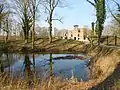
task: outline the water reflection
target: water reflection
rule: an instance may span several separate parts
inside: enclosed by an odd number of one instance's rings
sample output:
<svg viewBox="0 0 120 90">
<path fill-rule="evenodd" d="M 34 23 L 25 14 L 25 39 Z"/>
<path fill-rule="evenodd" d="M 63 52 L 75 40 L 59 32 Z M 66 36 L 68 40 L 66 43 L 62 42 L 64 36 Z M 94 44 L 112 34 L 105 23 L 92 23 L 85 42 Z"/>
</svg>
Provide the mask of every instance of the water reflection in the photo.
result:
<svg viewBox="0 0 120 90">
<path fill-rule="evenodd" d="M 50 70 L 49 69 L 50 73 L 50 77 L 52 77 L 53 73 L 53 65 L 52 58 L 52 54 L 50 54 L 49 66 Z"/>
<path fill-rule="evenodd" d="M 25 74 L 27 77 L 31 76 L 32 72 L 31 67 L 32 64 L 30 60 L 28 55 L 26 53 L 25 58 L 23 64 L 24 64 L 24 68 Z"/>
<path fill-rule="evenodd" d="M 55 76 L 59 76 L 63 78 L 71 78 L 72 74 L 71 69 L 74 69 L 74 74 L 78 79 L 79 81 L 82 77 L 83 80 L 88 80 L 88 69 L 84 60 L 79 60 L 81 59 L 83 55 L 77 54 L 79 55 L 73 54 L 41 54 L 33 54 L 35 53 L 29 54 L 10 54 L 6 53 L 8 54 L 2 54 L 0 57 L 0 72 L 5 72 L 3 71 L 9 72 L 12 74 L 10 75 L 16 78 L 17 77 L 23 77 L 27 79 L 28 79 L 29 84 L 32 80 L 32 78 L 40 77 L 40 78 L 45 80 L 47 78 L 49 79 Z"/>
<path fill-rule="evenodd" d="M 8 68 L 8 72 L 10 73 L 11 72 L 10 67 L 11 63 L 14 63 L 10 61 L 13 60 L 14 62 L 13 56 L 12 56 L 7 53 L 5 54 L 0 54 L 0 58 L 1 56 L 0 61 L 0 72 L 3 73 L 4 72 L 6 67 Z"/>
<path fill-rule="evenodd" d="M 3 63 L 0 59 L 0 73 L 3 73 L 4 71 Z"/>
<path fill-rule="evenodd" d="M 7 52 L 6 56 L 7 58 L 6 59 L 8 62 L 8 68 L 9 74 L 11 72 L 10 67 L 10 63 L 9 54 Z M 12 59 L 12 58 L 11 57 L 11 59 Z"/>
<path fill-rule="evenodd" d="M 29 84 L 31 84 L 31 83 L 36 76 L 36 72 L 35 67 L 36 69 L 35 60 L 35 56 L 36 55 L 32 54 L 32 60 L 30 60 L 30 56 L 27 54 L 25 54 L 24 60 L 23 65 L 24 63 L 24 70 L 25 76 L 28 81 Z M 50 54 L 49 57 L 49 63 L 45 65 L 48 65 L 49 69 L 48 67 L 49 74 L 48 76 L 49 78 L 47 79 L 52 79 L 53 73 L 53 67 L 52 54 Z"/>
<path fill-rule="evenodd" d="M 3 73 L 4 71 L 3 63 L 1 59 L 0 61 L 0 73 Z M 2 56 L 1 52 L 0 54 L 0 58 Z"/>
<path fill-rule="evenodd" d="M 35 56 L 33 52 L 32 56 L 33 62 L 34 74 L 35 72 Z"/>
<path fill-rule="evenodd" d="M 24 70 L 25 76 L 27 80 L 27 82 L 30 86 L 31 85 L 35 77 L 35 57 L 33 53 L 32 56 L 33 63 L 32 63 L 28 54 L 25 54 L 24 60 L 23 65 L 24 63 Z"/>
</svg>

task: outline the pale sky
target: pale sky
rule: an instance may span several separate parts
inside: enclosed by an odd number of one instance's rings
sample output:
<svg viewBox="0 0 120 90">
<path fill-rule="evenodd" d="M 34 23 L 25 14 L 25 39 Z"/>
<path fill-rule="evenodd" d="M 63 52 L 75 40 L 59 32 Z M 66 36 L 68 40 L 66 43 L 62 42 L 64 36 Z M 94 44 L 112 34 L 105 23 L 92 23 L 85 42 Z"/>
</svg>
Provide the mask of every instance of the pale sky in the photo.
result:
<svg viewBox="0 0 120 90">
<path fill-rule="evenodd" d="M 64 28 L 69 29 L 73 28 L 73 25 L 76 24 L 77 24 L 81 27 L 84 27 L 82 26 L 86 25 L 90 26 L 92 21 L 95 21 L 95 11 L 92 5 L 91 5 L 85 0 L 66 0 L 68 4 L 68 7 L 62 8 L 56 8 L 55 13 L 55 17 L 63 17 L 62 22 L 63 20 L 63 24 L 58 21 L 54 21 L 54 22 L 53 26 L 59 28 L 57 29 L 61 29 Z M 43 22 L 39 22 L 43 25 L 46 25 L 46 23 L 42 21 Z"/>
<path fill-rule="evenodd" d="M 74 24 L 77 24 L 81 27 L 85 25 L 91 25 L 89 24 L 93 21 L 95 21 L 95 13 L 94 13 L 95 11 L 93 7 L 94 6 L 92 6 L 85 0 L 69 0 L 68 5 L 69 3 L 69 7 L 68 8 L 64 8 L 60 9 L 59 10 L 57 13 L 58 15 L 59 13 L 59 15 L 64 17 L 63 20 L 63 24 L 62 24 L 58 22 L 55 23 L 56 27 L 61 28 L 72 28 Z"/>
<path fill-rule="evenodd" d="M 95 10 L 93 6 L 85 0 L 66 0 L 68 4 L 68 7 L 62 8 L 56 8 L 54 16 L 57 17 L 63 17 L 62 22 L 63 20 L 63 24 L 59 23 L 61 22 L 55 21 L 54 22 L 53 26 L 58 28 L 59 29 L 65 28 L 68 29 L 72 29 L 75 24 L 79 25 L 79 27 L 82 27 L 87 25 L 90 29 L 91 25 L 91 21 L 92 22 L 94 21 L 95 23 L 96 18 L 95 14 Z M 46 26 L 47 24 L 48 23 L 44 22 L 44 20 L 38 23 L 42 24 L 40 25 Z M 106 21 L 106 25 L 109 20 L 110 22 L 110 18 L 107 18 Z M 111 3 L 110 1 L 109 4 L 113 4 L 113 2 Z M 120 0 L 116 0 L 119 2 L 120 2 Z M 93 1 L 95 0 L 90 0 Z"/>
</svg>

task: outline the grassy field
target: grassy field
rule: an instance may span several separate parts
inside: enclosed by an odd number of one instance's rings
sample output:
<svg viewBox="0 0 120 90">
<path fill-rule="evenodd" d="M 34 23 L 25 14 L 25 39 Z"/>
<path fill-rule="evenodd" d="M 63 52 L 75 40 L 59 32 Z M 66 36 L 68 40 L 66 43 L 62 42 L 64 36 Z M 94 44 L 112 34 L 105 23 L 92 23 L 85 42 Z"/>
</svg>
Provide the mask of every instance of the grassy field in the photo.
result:
<svg viewBox="0 0 120 90">
<path fill-rule="evenodd" d="M 46 38 L 42 39 L 37 39 L 35 42 L 35 47 L 33 51 L 31 47 L 32 47 L 31 41 L 27 42 L 29 43 L 24 43 L 24 41 L 22 40 L 11 40 L 6 43 L 5 43 L 2 41 L 1 40 L 0 47 L 1 51 L 17 52 L 47 52 L 58 53 L 63 52 L 67 51 L 65 52 L 77 51 L 75 52 L 79 51 L 78 49 L 82 44 L 83 46 L 83 42 L 73 40 L 59 39 L 53 39 L 53 42 L 51 43 L 49 43 L 49 39 L 45 39 Z"/>
</svg>

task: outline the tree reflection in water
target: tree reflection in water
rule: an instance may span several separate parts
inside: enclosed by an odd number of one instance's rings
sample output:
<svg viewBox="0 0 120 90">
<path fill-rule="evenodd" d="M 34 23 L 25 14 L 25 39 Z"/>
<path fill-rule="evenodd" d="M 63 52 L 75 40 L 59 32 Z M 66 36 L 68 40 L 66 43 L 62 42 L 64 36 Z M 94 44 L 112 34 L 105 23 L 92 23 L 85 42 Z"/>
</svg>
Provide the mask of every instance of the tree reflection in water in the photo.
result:
<svg viewBox="0 0 120 90">
<path fill-rule="evenodd" d="M 5 72 L 5 68 L 8 68 L 8 73 L 9 75 L 11 71 L 10 66 L 10 65 L 12 61 L 11 61 L 13 58 L 12 54 L 9 58 L 9 54 L 7 53 L 3 53 L 5 54 L 0 54 L 0 71 L 1 73 Z"/>
<path fill-rule="evenodd" d="M 4 71 L 3 63 L 0 59 L 0 73 L 3 73 Z"/>
<path fill-rule="evenodd" d="M 34 74 L 36 73 L 35 70 L 35 56 L 33 52 L 32 56 L 33 62 Z"/>
<path fill-rule="evenodd" d="M 53 62 L 52 61 L 52 54 L 50 53 L 49 66 L 50 70 L 49 71 L 49 79 L 48 86 L 49 88 L 52 83 L 53 70 L 53 65 L 52 67 Z"/>
<path fill-rule="evenodd" d="M 52 58 L 52 54 L 50 54 L 50 60 L 49 64 L 50 72 L 50 77 L 52 77 L 52 76 L 53 72 L 52 74 L 53 68 L 52 63 L 53 65 Z"/>
<path fill-rule="evenodd" d="M 33 66 L 32 62 L 31 62 L 28 54 L 25 54 L 24 63 L 24 68 L 25 76 L 27 80 L 27 82 L 30 86 L 32 83 L 33 75 L 31 67 L 32 64 Z"/>
<path fill-rule="evenodd" d="M 2 53 L 0 53 L 0 73 L 3 73 L 4 71 L 3 62 L 1 56 L 2 58 Z"/>
<path fill-rule="evenodd" d="M 9 74 L 9 76 L 11 71 L 10 66 L 10 62 L 9 53 L 6 53 L 6 58 L 7 56 L 6 60 L 7 58 L 8 64 Z"/>
</svg>

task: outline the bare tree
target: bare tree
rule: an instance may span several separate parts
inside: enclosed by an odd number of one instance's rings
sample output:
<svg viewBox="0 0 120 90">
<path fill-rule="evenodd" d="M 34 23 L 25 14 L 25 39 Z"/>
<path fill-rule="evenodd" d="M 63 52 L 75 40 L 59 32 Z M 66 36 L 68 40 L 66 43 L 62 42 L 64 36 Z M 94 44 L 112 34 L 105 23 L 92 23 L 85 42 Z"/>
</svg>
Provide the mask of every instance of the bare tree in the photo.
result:
<svg viewBox="0 0 120 90">
<path fill-rule="evenodd" d="M 6 37 L 5 42 L 9 41 L 8 40 L 9 32 L 9 16 L 7 16 L 6 20 L 3 27 L 3 31 L 6 32 Z"/>
<path fill-rule="evenodd" d="M 120 3 L 119 3 L 114 0 L 113 0 L 114 2 L 117 6 L 117 11 L 116 9 L 117 13 L 116 14 L 112 14 L 114 13 L 109 9 L 111 8 L 108 7 L 111 14 L 116 21 L 120 24 Z"/>
<path fill-rule="evenodd" d="M 30 5 L 29 5 L 32 17 L 33 22 L 32 27 L 32 49 L 34 49 L 34 45 L 35 37 L 35 26 L 36 20 L 36 16 L 38 9 L 39 3 L 40 5 L 41 0 L 30 0 Z"/>
<path fill-rule="evenodd" d="M 0 0 L 0 30 L 2 29 L 2 25 L 1 27 L 3 21 L 4 21 L 8 13 L 7 10 L 6 5 L 6 1 L 2 0 L 1 2 Z"/>
<path fill-rule="evenodd" d="M 65 7 L 63 4 L 63 0 L 43 0 L 43 6 L 44 6 L 46 11 L 47 11 L 48 14 L 47 21 L 49 25 L 49 41 L 51 44 L 52 40 L 52 31 L 53 27 L 52 29 L 53 25 L 53 20 L 57 20 L 61 22 L 62 23 L 61 19 L 62 21 L 62 18 L 59 19 L 53 18 L 53 14 L 54 14 L 56 8 L 59 7 Z"/>
<path fill-rule="evenodd" d="M 17 11 L 19 15 L 20 21 L 22 22 L 20 22 L 22 25 L 22 30 L 23 28 L 25 42 L 29 42 L 28 41 L 29 34 L 31 34 L 32 40 L 32 50 L 34 47 L 35 33 L 35 29 L 36 15 L 38 10 L 38 6 L 39 6 L 41 0 L 14 0 L 16 1 L 15 4 L 16 2 Z"/>
<path fill-rule="evenodd" d="M 120 3 L 118 2 L 116 1 L 118 0 L 112 0 L 110 1 L 114 2 L 117 7 L 118 8 L 113 9 L 113 7 L 111 10 L 110 5 L 108 0 L 107 2 L 107 6 L 109 11 L 113 18 L 114 19 L 110 22 L 113 24 L 110 25 L 114 35 L 120 36 Z"/>
<path fill-rule="evenodd" d="M 8 40 L 8 38 L 11 28 L 11 18 L 10 18 L 12 14 L 11 10 L 9 9 L 11 9 L 9 3 L 8 4 L 7 0 L 2 0 L 0 4 L 0 29 L 2 29 L 2 34 L 4 31 L 6 35 L 5 42 L 9 41 Z"/>
<path fill-rule="evenodd" d="M 15 0 L 15 4 L 16 8 L 15 6 L 16 9 L 15 10 L 18 16 L 17 16 L 19 19 L 22 26 L 23 31 L 24 33 L 24 37 L 25 43 L 28 43 L 30 29 L 31 29 L 33 23 L 31 11 L 30 13 L 30 6 L 29 8 L 30 4 L 30 0 Z"/>
<path fill-rule="evenodd" d="M 34 49 L 34 45 L 35 33 L 35 25 L 36 13 L 36 8 L 37 10 L 36 5 L 36 0 L 32 0 L 33 13 L 32 17 L 33 15 L 33 23 L 32 36 L 32 49 Z"/>
</svg>

